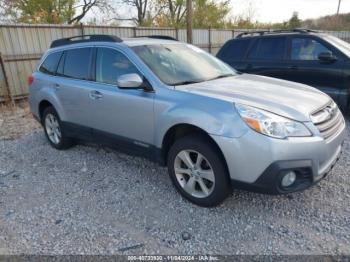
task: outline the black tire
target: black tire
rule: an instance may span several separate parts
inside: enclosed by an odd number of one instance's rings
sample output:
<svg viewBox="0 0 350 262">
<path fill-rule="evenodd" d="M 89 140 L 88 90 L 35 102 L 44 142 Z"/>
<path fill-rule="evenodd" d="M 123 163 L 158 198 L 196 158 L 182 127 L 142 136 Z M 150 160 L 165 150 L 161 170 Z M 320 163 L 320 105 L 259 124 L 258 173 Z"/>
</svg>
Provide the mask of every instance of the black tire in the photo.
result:
<svg viewBox="0 0 350 262">
<path fill-rule="evenodd" d="M 46 137 L 49 142 L 51 146 L 59 150 L 63 150 L 69 148 L 74 144 L 72 138 L 67 137 L 64 129 L 62 123 L 58 114 L 54 108 L 50 106 L 50 107 L 45 108 L 43 112 L 41 121 L 43 126 Z M 57 120 L 61 136 L 58 143 L 54 143 L 50 138 L 48 133 L 48 129 L 46 125 L 45 121 L 48 116 L 49 115 L 50 115 L 54 116 Z"/>
<path fill-rule="evenodd" d="M 226 199 L 232 190 L 228 172 L 224 161 L 221 154 L 215 146 L 208 142 L 208 139 L 199 135 L 190 135 L 179 139 L 172 145 L 169 151 L 167 161 L 168 171 L 171 179 L 174 185 L 181 195 L 195 204 L 205 207 L 212 207 L 218 205 Z M 215 182 L 211 192 L 207 197 L 195 197 L 184 190 L 179 181 L 176 175 L 174 167 L 177 155 L 183 150 L 196 151 L 206 158 L 204 162 L 208 161 L 214 174 Z M 197 181 L 196 187 L 200 186 Z M 185 179 L 184 177 L 179 180 Z M 182 183 L 188 182 L 188 180 Z"/>
</svg>

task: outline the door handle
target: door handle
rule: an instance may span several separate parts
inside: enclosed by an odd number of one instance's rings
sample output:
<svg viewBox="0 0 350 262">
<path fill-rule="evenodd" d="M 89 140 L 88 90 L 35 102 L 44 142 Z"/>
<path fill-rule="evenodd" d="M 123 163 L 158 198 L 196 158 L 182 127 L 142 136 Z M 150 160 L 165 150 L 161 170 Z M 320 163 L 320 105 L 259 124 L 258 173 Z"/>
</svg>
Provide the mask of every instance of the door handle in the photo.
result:
<svg viewBox="0 0 350 262">
<path fill-rule="evenodd" d="M 55 82 L 54 87 L 56 90 L 60 88 L 60 84 L 56 83 Z"/>
<path fill-rule="evenodd" d="M 91 91 L 89 95 L 91 99 L 97 100 L 95 99 L 101 99 L 103 97 L 102 93 L 99 92 L 99 91 L 93 90 L 95 91 Z"/>
</svg>

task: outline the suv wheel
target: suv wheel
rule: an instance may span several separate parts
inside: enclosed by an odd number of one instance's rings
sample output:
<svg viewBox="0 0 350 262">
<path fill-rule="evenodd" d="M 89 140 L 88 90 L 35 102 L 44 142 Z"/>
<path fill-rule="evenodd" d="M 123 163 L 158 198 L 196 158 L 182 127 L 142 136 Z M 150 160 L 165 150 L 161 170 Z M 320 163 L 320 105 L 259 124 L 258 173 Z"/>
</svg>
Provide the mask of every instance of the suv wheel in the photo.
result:
<svg viewBox="0 0 350 262">
<path fill-rule="evenodd" d="M 45 134 L 48 140 L 51 145 L 52 146 L 57 149 L 66 149 L 72 146 L 72 142 L 71 138 L 66 137 L 59 117 L 57 113 L 53 107 L 49 107 L 44 110 L 43 114 L 42 123 L 44 128 Z"/>
<path fill-rule="evenodd" d="M 191 135 L 178 139 L 170 149 L 167 162 L 169 174 L 173 183 L 177 189 L 185 198 L 198 205 L 208 207 L 218 205 L 228 196 L 231 191 L 231 187 L 224 161 L 222 160 L 215 147 L 208 143 L 201 137 Z"/>
</svg>

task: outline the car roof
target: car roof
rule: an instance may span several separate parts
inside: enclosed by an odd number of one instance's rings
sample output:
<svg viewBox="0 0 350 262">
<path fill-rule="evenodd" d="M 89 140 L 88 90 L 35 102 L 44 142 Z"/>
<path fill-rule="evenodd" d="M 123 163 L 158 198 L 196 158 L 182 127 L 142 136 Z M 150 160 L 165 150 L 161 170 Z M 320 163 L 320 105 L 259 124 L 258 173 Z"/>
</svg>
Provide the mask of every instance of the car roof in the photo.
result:
<svg viewBox="0 0 350 262">
<path fill-rule="evenodd" d="M 164 44 L 177 44 L 182 43 L 175 40 L 163 39 L 152 38 L 144 37 L 138 37 L 134 38 L 123 38 L 123 42 L 122 43 L 126 44 L 126 45 L 131 47 L 134 46 L 149 45 Z"/>
<path fill-rule="evenodd" d="M 114 47 L 112 46 L 129 47 L 146 45 L 167 44 L 185 44 L 180 42 L 173 38 L 168 36 L 143 36 L 131 38 L 119 38 L 114 36 L 104 35 L 92 35 L 95 39 L 89 39 L 85 40 L 80 36 L 76 36 L 69 38 L 57 39 L 52 42 L 50 48 L 44 53 L 49 53 L 57 51 L 63 51 L 69 49 L 79 48 L 87 46 L 96 45 L 100 45 Z M 96 39 L 96 36 L 103 37 L 100 39 Z M 71 40 L 74 39 L 74 41 Z"/>
<path fill-rule="evenodd" d="M 294 29 L 292 30 L 273 30 L 257 31 L 253 31 L 243 32 L 238 35 L 237 35 L 235 39 L 242 39 L 261 38 L 266 37 L 283 36 L 296 35 L 300 35 L 304 36 L 311 35 L 321 36 L 326 34 L 319 31 L 312 30 L 306 29 Z"/>
</svg>

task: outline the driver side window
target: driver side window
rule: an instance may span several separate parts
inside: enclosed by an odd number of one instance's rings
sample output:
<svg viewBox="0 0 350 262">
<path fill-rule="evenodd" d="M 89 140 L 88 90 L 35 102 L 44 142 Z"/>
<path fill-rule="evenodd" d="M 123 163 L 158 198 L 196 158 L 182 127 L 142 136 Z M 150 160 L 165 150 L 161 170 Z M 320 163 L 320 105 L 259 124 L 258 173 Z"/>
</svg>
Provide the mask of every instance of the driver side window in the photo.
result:
<svg viewBox="0 0 350 262">
<path fill-rule="evenodd" d="M 318 60 L 318 57 L 320 53 L 327 52 L 331 52 L 328 48 L 314 39 L 310 38 L 293 38 L 291 44 L 291 59 L 294 60 L 306 60 L 311 61 Z"/>
<path fill-rule="evenodd" d="M 141 76 L 138 70 L 128 58 L 123 54 L 113 49 L 107 48 L 98 48 L 96 58 L 96 81 L 98 82 L 117 85 L 117 80 L 121 75 L 135 73 Z"/>
</svg>

